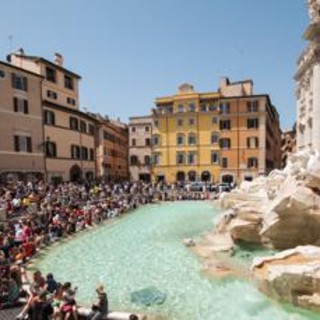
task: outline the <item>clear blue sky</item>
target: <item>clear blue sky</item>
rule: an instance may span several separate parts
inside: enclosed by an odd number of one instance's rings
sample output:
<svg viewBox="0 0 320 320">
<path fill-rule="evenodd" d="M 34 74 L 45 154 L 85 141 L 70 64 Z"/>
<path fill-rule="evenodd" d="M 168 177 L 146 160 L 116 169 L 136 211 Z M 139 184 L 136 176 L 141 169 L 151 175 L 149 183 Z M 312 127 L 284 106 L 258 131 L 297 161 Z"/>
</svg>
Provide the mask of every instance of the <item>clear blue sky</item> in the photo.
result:
<svg viewBox="0 0 320 320">
<path fill-rule="evenodd" d="M 0 36 L 0 55 L 2 61 L 11 48 L 8 36 L 12 34 L 12 49 L 23 47 L 27 54 L 39 55 L 51 60 L 55 51 L 64 54 L 66 67 L 82 75 L 81 88 L 81 106 L 126 121 L 129 116 L 147 114 L 153 106 L 155 97 L 175 93 L 179 84 L 190 81 L 199 92 L 216 90 L 221 76 L 228 76 L 232 81 L 250 78 L 254 80 L 256 93 L 269 93 L 281 116 L 282 128 L 290 128 L 295 120 L 294 74 L 297 58 L 306 44 L 301 37 L 308 22 L 307 8 L 304 0 L 114 0 L 57 0 L 53 1 L 33 0 L 1 1 Z"/>
</svg>

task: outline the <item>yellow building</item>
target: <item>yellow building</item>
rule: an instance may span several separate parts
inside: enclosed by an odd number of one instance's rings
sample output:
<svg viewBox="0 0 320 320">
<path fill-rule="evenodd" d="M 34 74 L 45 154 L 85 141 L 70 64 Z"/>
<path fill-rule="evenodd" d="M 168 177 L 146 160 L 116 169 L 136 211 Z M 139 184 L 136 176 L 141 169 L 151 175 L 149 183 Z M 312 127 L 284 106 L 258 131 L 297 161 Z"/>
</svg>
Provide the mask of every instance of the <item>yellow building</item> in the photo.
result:
<svg viewBox="0 0 320 320">
<path fill-rule="evenodd" d="M 280 167 L 280 137 L 279 116 L 268 95 L 253 95 L 253 82 L 250 80 L 231 83 L 227 78 L 223 79 L 217 92 L 197 93 L 191 85 L 183 84 L 176 95 L 156 98 L 156 107 L 153 111 L 152 150 L 152 175 L 154 181 L 165 180 L 168 184 L 178 181 L 239 182 L 245 180 L 250 180 L 259 175 L 266 174 L 274 168 Z"/>
</svg>

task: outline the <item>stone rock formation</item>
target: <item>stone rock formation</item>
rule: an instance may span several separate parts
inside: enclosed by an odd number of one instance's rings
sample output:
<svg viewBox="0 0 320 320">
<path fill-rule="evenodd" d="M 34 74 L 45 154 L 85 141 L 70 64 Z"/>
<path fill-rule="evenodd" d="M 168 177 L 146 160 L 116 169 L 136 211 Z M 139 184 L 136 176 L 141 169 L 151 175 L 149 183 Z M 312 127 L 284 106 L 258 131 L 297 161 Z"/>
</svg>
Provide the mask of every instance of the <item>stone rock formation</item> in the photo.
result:
<svg viewBox="0 0 320 320">
<path fill-rule="evenodd" d="M 320 285 L 320 248 L 313 246 L 300 246 L 294 249 L 290 249 L 277 254 L 271 257 L 259 258 L 255 258 L 251 268 L 254 272 L 254 276 L 257 280 L 261 291 L 281 301 L 291 303 L 298 306 L 315 310 L 320 312 L 320 295 L 319 291 Z"/>
<path fill-rule="evenodd" d="M 243 182 L 240 187 L 230 193 L 223 193 L 220 198 L 220 204 L 223 209 L 227 209 L 219 222 L 215 231 L 215 235 L 230 235 L 234 242 L 241 241 L 258 244 L 277 249 L 286 249 L 295 247 L 299 245 L 320 244 L 320 157 L 318 152 L 308 150 L 295 153 L 289 157 L 287 167 L 283 170 L 273 170 L 268 177 L 260 177 L 250 182 Z"/>
</svg>

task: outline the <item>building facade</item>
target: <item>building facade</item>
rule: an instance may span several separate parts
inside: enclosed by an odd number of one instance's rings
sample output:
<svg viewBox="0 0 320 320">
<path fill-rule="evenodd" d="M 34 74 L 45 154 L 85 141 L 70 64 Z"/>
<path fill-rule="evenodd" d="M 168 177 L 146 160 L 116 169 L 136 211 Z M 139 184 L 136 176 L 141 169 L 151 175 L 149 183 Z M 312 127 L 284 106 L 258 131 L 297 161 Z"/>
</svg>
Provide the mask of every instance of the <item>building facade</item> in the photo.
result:
<svg viewBox="0 0 320 320">
<path fill-rule="evenodd" d="M 295 76 L 296 84 L 297 112 L 297 149 L 299 150 L 309 148 L 320 150 L 320 36 L 320 3 L 316 0 L 308 0 L 309 13 L 310 17 L 310 24 L 304 33 L 304 37 L 309 43 L 307 47 L 298 59 L 297 66 L 297 71 Z"/>
<path fill-rule="evenodd" d="M 43 117 L 46 160 L 45 166 L 48 180 L 63 181 L 74 181 L 84 179 L 94 179 L 96 170 L 95 153 L 95 120 L 83 112 L 79 111 L 79 81 L 81 77 L 73 72 L 65 68 L 63 62 L 63 57 L 59 54 L 55 54 L 53 62 L 40 57 L 26 55 L 22 49 L 16 53 L 9 55 L 9 60 L 11 64 L 22 69 L 30 71 L 43 77 L 41 92 L 42 92 L 42 107 Z"/>
<path fill-rule="evenodd" d="M 286 166 L 288 157 L 290 154 L 296 152 L 296 128 L 295 125 L 293 129 L 284 131 L 281 136 L 281 168 L 283 168 Z"/>
<path fill-rule="evenodd" d="M 98 114 L 94 114 L 90 113 L 90 116 L 97 120 L 96 142 L 97 148 L 97 177 L 101 178 L 108 181 L 121 181 L 129 179 L 128 162 L 128 126 L 122 122 L 110 119 L 106 116 L 104 117 Z"/>
<path fill-rule="evenodd" d="M 164 180 L 169 183 L 173 183 L 177 181 L 196 181 L 238 183 L 244 180 L 251 180 L 259 175 L 265 175 L 275 168 L 281 168 L 281 133 L 279 125 L 279 116 L 268 95 L 264 94 L 258 95 L 253 94 L 253 84 L 251 80 L 232 83 L 226 78 L 221 81 L 219 91 L 198 94 L 190 84 L 181 85 L 176 95 L 157 98 L 152 117 L 153 126 L 152 131 L 152 170 L 153 180 Z"/>
<path fill-rule="evenodd" d="M 152 126 L 151 116 L 146 116 L 144 117 L 131 117 L 129 120 L 129 163 L 130 181 L 140 181 L 151 182 L 151 148 Z"/>
<path fill-rule="evenodd" d="M 43 178 L 45 172 L 44 149 L 44 135 L 42 123 L 42 114 L 41 93 L 42 77 L 35 73 L 27 71 L 4 62 L 0 62 L 0 167 L 0 180 L 4 181 L 11 177 L 20 179 L 35 178 Z"/>
</svg>

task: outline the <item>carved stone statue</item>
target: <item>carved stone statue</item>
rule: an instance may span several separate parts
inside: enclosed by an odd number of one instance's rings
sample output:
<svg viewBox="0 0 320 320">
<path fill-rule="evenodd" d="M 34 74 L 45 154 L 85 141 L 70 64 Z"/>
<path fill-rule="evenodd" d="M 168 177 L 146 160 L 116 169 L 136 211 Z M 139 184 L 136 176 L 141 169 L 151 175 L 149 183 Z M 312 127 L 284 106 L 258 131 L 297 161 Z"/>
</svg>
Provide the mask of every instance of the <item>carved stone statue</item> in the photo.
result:
<svg viewBox="0 0 320 320">
<path fill-rule="evenodd" d="M 311 21 L 311 23 L 319 23 L 320 21 L 320 0 L 307 0 L 308 2 L 309 14 Z"/>
</svg>

